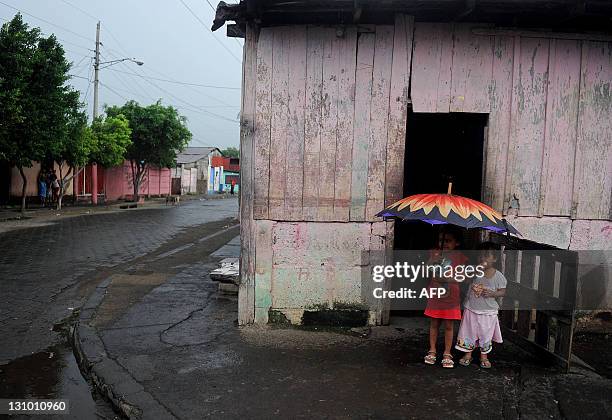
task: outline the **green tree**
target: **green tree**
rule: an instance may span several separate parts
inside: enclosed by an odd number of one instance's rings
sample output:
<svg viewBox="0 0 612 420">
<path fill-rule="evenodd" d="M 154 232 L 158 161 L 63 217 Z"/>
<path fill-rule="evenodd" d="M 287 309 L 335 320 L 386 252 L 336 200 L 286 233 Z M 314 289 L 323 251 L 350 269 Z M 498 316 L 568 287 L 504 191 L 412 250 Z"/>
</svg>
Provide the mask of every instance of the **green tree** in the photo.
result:
<svg viewBox="0 0 612 420">
<path fill-rule="evenodd" d="M 186 125 L 186 118 L 180 115 L 176 109 L 170 106 L 163 106 L 160 101 L 154 104 L 144 107 L 132 100 L 121 106 L 113 106 L 106 109 L 107 115 L 112 117 L 120 115 L 124 115 L 130 123 L 132 144 L 128 147 L 126 157 L 130 160 L 134 193 L 133 198 L 138 202 L 140 187 L 150 167 L 165 167 L 170 168 L 176 165 L 176 155 L 185 148 L 192 136 Z"/>
<path fill-rule="evenodd" d="M 234 147 L 229 147 L 225 149 L 220 152 L 226 157 L 237 158 L 240 156 L 239 149 Z"/>
<path fill-rule="evenodd" d="M 23 181 L 21 203 L 21 212 L 25 211 L 27 182 L 23 167 L 31 167 L 33 161 L 41 161 L 46 157 L 54 142 L 66 135 L 70 119 L 78 109 L 78 93 L 66 85 L 70 65 L 65 58 L 63 48 L 52 34 L 47 38 L 42 37 L 38 28 L 31 29 L 24 23 L 19 13 L 9 22 L 3 25 L 0 31 L 0 157 L 18 169 Z"/>
<path fill-rule="evenodd" d="M 121 165 L 126 158 L 128 148 L 132 145 L 131 134 L 132 130 L 129 126 L 129 121 L 121 114 L 114 117 L 108 116 L 105 118 L 99 118 L 94 121 L 91 126 L 93 141 L 92 148 L 91 161 L 106 167 Z"/>
<path fill-rule="evenodd" d="M 91 133 L 87 125 L 87 118 L 84 112 L 75 109 L 68 115 L 63 134 L 55 138 L 53 142 L 48 145 L 47 152 L 47 159 L 57 164 L 59 169 L 59 174 L 58 179 L 60 188 L 57 205 L 57 209 L 61 211 L 64 194 L 72 179 L 75 175 L 74 170 L 77 166 L 85 165 L 91 152 L 91 146 L 92 140 Z"/>
<path fill-rule="evenodd" d="M 75 112 L 69 119 L 64 135 L 56 139 L 52 146 L 50 157 L 59 165 L 60 192 L 57 207 L 59 211 L 62 207 L 63 195 L 75 176 L 82 172 L 85 166 L 92 163 L 97 163 L 106 167 L 119 165 L 124 161 L 127 148 L 131 143 L 130 136 L 131 132 L 127 120 L 121 115 L 116 117 L 98 118 L 92 122 L 91 128 L 87 126 L 87 119 L 84 112 Z M 62 172 L 68 167 L 66 173 Z"/>
<path fill-rule="evenodd" d="M 25 212 L 25 194 L 27 186 L 27 180 L 23 168 L 32 166 L 32 160 L 42 157 L 42 139 L 35 134 L 37 128 L 36 119 L 30 119 L 30 111 L 37 106 L 35 99 L 30 93 L 30 88 L 35 79 L 33 65 L 40 38 L 40 33 L 38 29 L 30 29 L 22 20 L 21 15 L 16 15 L 11 21 L 3 25 L 0 32 L 0 157 L 11 165 L 17 167 L 23 180 L 21 210 Z"/>
</svg>

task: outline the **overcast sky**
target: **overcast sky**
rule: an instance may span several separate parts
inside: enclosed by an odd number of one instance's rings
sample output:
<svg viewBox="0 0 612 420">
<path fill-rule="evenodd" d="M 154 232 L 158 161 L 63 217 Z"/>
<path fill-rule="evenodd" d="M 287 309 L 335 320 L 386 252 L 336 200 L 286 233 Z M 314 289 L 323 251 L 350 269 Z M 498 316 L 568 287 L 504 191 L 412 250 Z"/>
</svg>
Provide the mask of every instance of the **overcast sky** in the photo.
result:
<svg viewBox="0 0 612 420">
<path fill-rule="evenodd" d="M 28 25 L 38 27 L 46 34 L 54 33 L 64 46 L 68 60 L 74 63 L 72 85 L 81 92 L 81 97 L 91 117 L 93 105 L 93 62 L 96 22 L 101 21 L 101 62 L 133 56 L 144 63 L 143 67 L 126 61 L 101 70 L 99 95 L 100 113 L 104 104 L 121 105 L 131 98 L 142 104 L 149 104 L 161 98 L 164 104 L 172 105 L 188 118 L 188 125 L 193 135 L 191 146 L 237 147 L 239 143 L 239 123 L 242 47 L 242 39 L 226 38 L 224 26 L 213 34 L 209 31 L 214 15 L 211 5 L 216 7 L 218 0 L 0 0 L 0 24 L 10 19 L 20 10 Z M 184 85 L 158 79 L 192 84 L 222 87 L 218 88 Z"/>
</svg>

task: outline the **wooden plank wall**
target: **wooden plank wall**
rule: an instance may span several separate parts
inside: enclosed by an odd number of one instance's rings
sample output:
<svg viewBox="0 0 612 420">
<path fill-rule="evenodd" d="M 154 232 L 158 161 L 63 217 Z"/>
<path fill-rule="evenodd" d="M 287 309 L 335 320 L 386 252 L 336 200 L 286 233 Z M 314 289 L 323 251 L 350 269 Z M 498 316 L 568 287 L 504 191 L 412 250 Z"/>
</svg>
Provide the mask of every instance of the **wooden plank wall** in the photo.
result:
<svg viewBox="0 0 612 420">
<path fill-rule="evenodd" d="M 574 181 L 573 200 L 576 210 L 576 218 L 585 219 L 612 219 L 612 208 L 611 204 L 612 180 L 610 174 L 612 170 L 612 121 L 610 117 L 612 113 L 612 46 L 610 42 L 583 41 L 582 49 L 579 108 L 578 117 L 578 129 L 576 167 L 576 177 Z"/>
<path fill-rule="evenodd" d="M 256 120 L 256 86 L 257 50 L 259 29 L 250 23 L 247 27 L 245 43 L 243 50 L 243 67 L 240 146 L 241 179 L 240 192 L 240 235 L 241 239 L 240 266 L 240 279 L 238 305 L 238 321 L 240 325 L 254 323 L 255 311 L 255 242 L 254 201 L 254 189 L 255 137 L 254 133 Z"/>
<path fill-rule="evenodd" d="M 386 205 L 402 197 L 403 163 L 413 30 L 414 24 L 411 17 L 398 16 L 395 25 L 362 27 L 348 26 L 340 34 L 335 27 L 313 26 L 274 27 L 261 29 L 257 47 L 255 99 L 256 109 L 254 143 L 253 215 L 255 219 L 286 221 L 377 221 L 375 214 Z"/>
<path fill-rule="evenodd" d="M 477 35 L 473 33 L 474 24 L 417 23 L 415 27 L 412 66 L 411 98 L 414 112 L 456 112 L 489 113 L 486 154 L 484 201 L 505 212 L 511 201 L 519 204 L 519 216 L 570 216 L 577 219 L 607 219 L 611 218 L 612 162 L 611 122 L 612 100 L 612 43 L 574 39 L 566 35 L 558 39 L 552 34 L 547 37 L 537 37 L 533 34 Z"/>
</svg>

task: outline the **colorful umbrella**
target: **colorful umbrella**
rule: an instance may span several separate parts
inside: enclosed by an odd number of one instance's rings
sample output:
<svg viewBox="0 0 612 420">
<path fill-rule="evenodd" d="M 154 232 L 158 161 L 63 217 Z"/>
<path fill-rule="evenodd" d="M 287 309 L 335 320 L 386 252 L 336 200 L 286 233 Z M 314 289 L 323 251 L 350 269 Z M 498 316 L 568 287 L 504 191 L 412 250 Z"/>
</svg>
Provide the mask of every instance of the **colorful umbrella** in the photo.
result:
<svg viewBox="0 0 612 420">
<path fill-rule="evenodd" d="M 451 224 L 466 228 L 482 228 L 499 233 L 507 232 L 519 235 L 521 234 L 496 211 L 490 207 L 478 201 L 468 198 L 451 194 L 452 183 L 449 183 L 448 194 L 417 194 L 401 199 L 377 214 L 378 217 L 393 217 L 403 220 L 420 220 L 432 224 Z"/>
</svg>

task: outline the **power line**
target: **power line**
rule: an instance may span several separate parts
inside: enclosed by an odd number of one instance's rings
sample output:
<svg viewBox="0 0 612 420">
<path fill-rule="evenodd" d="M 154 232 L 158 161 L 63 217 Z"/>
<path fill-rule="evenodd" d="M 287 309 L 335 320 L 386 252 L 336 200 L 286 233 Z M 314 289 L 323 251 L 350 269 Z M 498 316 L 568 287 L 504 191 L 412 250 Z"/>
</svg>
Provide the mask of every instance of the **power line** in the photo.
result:
<svg viewBox="0 0 612 420">
<path fill-rule="evenodd" d="M 154 102 L 156 100 L 149 95 L 147 90 L 143 88 L 137 78 L 130 75 L 129 80 L 133 85 L 137 87 L 138 91 L 142 94 L 141 96 L 149 99 Z M 119 57 L 115 56 L 113 52 L 105 47 L 106 50 L 108 50 L 109 56 L 112 58 L 118 59 Z M 125 68 L 129 71 L 128 63 L 124 62 L 119 62 L 119 65 Z M 120 78 L 118 73 L 113 73 L 116 79 L 124 80 Z"/>
<path fill-rule="evenodd" d="M 100 20 L 98 18 L 94 16 L 77 6 L 71 3 L 66 0 L 60 0 L 64 3 L 68 5 L 94 20 L 96 21 Z"/>
<path fill-rule="evenodd" d="M 164 90 L 155 84 L 151 84 L 155 87 L 161 91 L 171 96 L 176 100 L 187 104 L 189 107 L 174 105 L 177 109 L 184 111 L 195 112 L 197 117 L 202 117 L 202 113 L 207 114 L 211 114 L 217 118 L 222 117 L 212 113 L 208 112 L 202 109 L 200 109 L 195 105 L 190 104 L 173 95 L 169 92 Z M 142 96 L 129 89 L 122 89 L 115 87 L 113 88 L 107 85 L 105 87 L 113 92 L 127 101 L 128 99 L 124 96 L 117 93 L 116 91 L 122 91 L 127 93 L 131 95 Z M 147 83 L 153 83 L 148 81 L 147 81 Z"/>
<path fill-rule="evenodd" d="M 90 63 L 90 67 L 88 73 L 88 84 L 84 97 L 84 102 L 88 101 L 87 100 L 91 85 L 92 85 L 91 80 L 92 82 L 93 72 L 93 66 L 91 61 Z"/>
<path fill-rule="evenodd" d="M 213 147 L 217 147 L 210 144 L 199 139 L 194 139 L 192 136 L 192 140 L 191 138 L 190 142 L 193 141 L 202 146 Z"/>
<path fill-rule="evenodd" d="M 79 62 L 75 65 L 72 65 L 71 68 L 72 69 L 78 68 L 85 59 L 86 57 L 87 59 L 87 56 L 83 56 Z"/>
<path fill-rule="evenodd" d="M 185 82 L 169 79 L 160 78 L 149 76 L 141 76 L 149 79 L 159 81 L 176 84 L 180 85 L 200 87 L 216 89 L 236 90 L 240 90 L 240 88 L 236 87 L 223 86 L 202 84 L 197 83 Z M 139 75 L 136 73 L 128 72 L 115 69 L 110 70 L 120 73 L 135 75 Z"/>
<path fill-rule="evenodd" d="M 234 53 L 224 44 L 217 38 L 216 37 L 212 31 L 195 13 L 183 0 L 179 0 L 183 5 L 198 21 L 198 22 L 210 32 L 215 40 L 239 63 L 241 63 L 241 60 L 236 57 Z"/>
<path fill-rule="evenodd" d="M 111 87 L 104 83 L 100 82 L 99 82 L 101 86 L 102 86 L 126 101 L 130 100 L 116 90 L 120 90 L 129 93 L 133 95 L 135 93 L 133 92 L 121 89 Z M 210 147 L 215 147 L 210 144 L 204 142 L 199 139 L 192 139 L 199 143 Z"/>
<path fill-rule="evenodd" d="M 86 70 L 87 70 L 87 74 L 88 74 L 92 64 L 93 58 L 90 58 L 90 59 L 89 63 L 85 63 L 81 69 L 79 71 L 75 72 L 75 74 L 80 75 Z M 70 69 L 75 71 L 76 67 L 74 67 Z"/>
<path fill-rule="evenodd" d="M 234 123 L 238 123 L 238 121 L 231 119 L 221 115 L 202 109 L 197 106 L 190 103 L 176 96 L 170 92 L 162 88 L 158 85 L 149 80 L 148 80 L 143 77 L 143 80 L 152 85 L 162 92 L 166 93 L 168 95 L 178 101 L 183 103 L 192 108 L 202 112 L 209 115 L 214 116 L 220 119 L 228 121 Z"/>
<path fill-rule="evenodd" d="M 93 51 L 93 49 L 84 46 L 65 39 L 61 38 L 54 34 L 53 34 L 56 38 L 58 40 L 65 44 L 68 44 L 78 48 L 81 48 L 88 51 Z M 10 23 L 11 19 L 0 17 L 0 20 L 3 20 Z M 71 51 L 64 48 L 65 51 L 69 51 L 81 56 L 84 54 Z M 39 32 L 43 35 L 48 36 L 50 35 L 42 31 Z"/>
<path fill-rule="evenodd" d="M 0 0 L 0 4 L 15 10 L 25 15 L 27 15 L 33 18 L 41 21 L 70 33 L 76 36 L 84 39 L 88 41 L 92 40 L 88 37 L 82 35 L 69 29 L 62 26 L 56 24 L 45 19 L 41 18 L 19 9 L 15 7 L 1 1 Z"/>
<path fill-rule="evenodd" d="M 196 86 L 200 93 L 200 95 L 210 99 L 223 105 L 230 106 L 232 105 L 222 100 L 215 96 L 213 96 L 203 92 L 201 88 Z M 159 71 L 149 67 L 147 69 L 169 80 L 173 80 L 176 81 L 176 80 L 166 74 L 162 73 Z"/>
<path fill-rule="evenodd" d="M 99 84 L 107 89 L 116 95 L 120 97 L 126 101 L 126 102 L 130 100 L 124 96 L 116 91 L 116 90 L 105 84 L 100 81 L 98 81 Z"/>
<path fill-rule="evenodd" d="M 142 98 L 144 98 L 146 101 L 155 102 L 155 99 L 149 96 L 145 93 L 145 96 L 141 93 L 137 93 L 131 90 L 130 91 L 130 87 L 127 83 L 127 82 L 122 79 L 124 78 L 120 78 L 118 74 L 114 73 L 113 75 L 117 81 L 119 81 L 126 89 L 122 91 L 132 94 L 130 95 L 133 95 Z"/>
<path fill-rule="evenodd" d="M 151 68 L 148 69 L 162 76 L 167 77 L 167 79 L 161 79 L 138 73 L 133 72 L 128 69 L 126 63 L 119 63 L 128 70 L 122 72 L 116 69 L 109 69 L 109 70 L 118 72 L 126 74 L 130 76 L 135 76 L 144 80 L 151 78 L 151 79 L 156 80 L 166 80 L 174 82 L 178 82 L 172 79 L 168 76 L 162 73 Z M 212 96 L 202 92 L 199 93 L 205 97 L 215 101 L 223 105 L 230 107 L 236 107 L 214 96 Z M 107 51 L 113 56 L 114 56 L 113 50 L 106 48 Z M 135 84 L 140 88 L 140 84 L 135 80 Z M 143 91 L 147 91 L 144 88 Z M 137 69 L 141 70 L 140 68 Z"/>
</svg>

